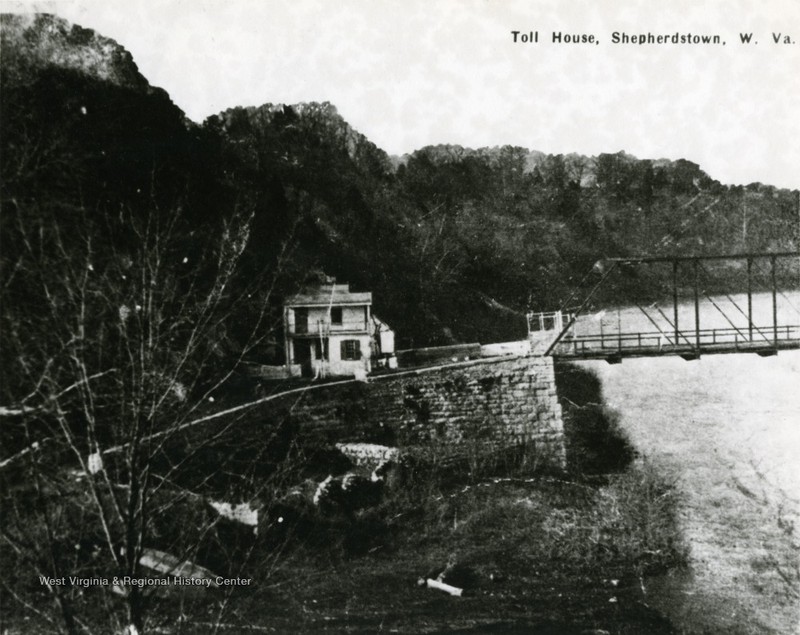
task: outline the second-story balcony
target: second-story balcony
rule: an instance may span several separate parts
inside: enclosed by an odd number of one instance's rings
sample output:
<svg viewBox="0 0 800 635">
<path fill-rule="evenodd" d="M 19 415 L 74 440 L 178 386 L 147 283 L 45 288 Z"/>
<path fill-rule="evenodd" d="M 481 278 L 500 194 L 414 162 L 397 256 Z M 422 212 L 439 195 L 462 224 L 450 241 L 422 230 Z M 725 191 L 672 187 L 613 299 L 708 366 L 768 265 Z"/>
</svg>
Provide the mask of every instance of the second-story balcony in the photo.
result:
<svg viewBox="0 0 800 635">
<path fill-rule="evenodd" d="M 321 335 L 326 336 L 333 334 L 369 334 L 369 329 L 365 319 L 337 322 L 339 323 L 321 319 L 315 320 L 309 318 L 308 320 L 296 320 L 288 325 L 288 335 L 295 336 L 317 336 Z"/>
</svg>

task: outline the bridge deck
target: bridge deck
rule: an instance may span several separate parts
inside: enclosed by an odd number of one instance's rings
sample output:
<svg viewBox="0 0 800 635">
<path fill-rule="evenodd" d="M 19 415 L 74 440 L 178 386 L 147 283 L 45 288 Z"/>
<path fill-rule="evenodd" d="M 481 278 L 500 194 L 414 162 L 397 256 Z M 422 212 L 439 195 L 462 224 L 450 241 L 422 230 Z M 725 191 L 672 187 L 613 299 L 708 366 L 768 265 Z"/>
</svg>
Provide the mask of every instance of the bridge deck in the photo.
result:
<svg viewBox="0 0 800 635">
<path fill-rule="evenodd" d="M 800 325 L 782 325 L 778 327 L 753 327 L 752 331 L 747 327 L 742 329 L 734 328 L 681 331 L 677 333 L 657 332 L 644 332 L 571 336 L 567 335 L 557 343 L 551 353 L 554 357 L 572 359 L 610 359 L 615 360 L 627 357 L 680 356 L 687 358 L 695 358 L 702 354 L 739 353 L 750 352 L 770 356 L 780 350 L 800 349 Z"/>
</svg>

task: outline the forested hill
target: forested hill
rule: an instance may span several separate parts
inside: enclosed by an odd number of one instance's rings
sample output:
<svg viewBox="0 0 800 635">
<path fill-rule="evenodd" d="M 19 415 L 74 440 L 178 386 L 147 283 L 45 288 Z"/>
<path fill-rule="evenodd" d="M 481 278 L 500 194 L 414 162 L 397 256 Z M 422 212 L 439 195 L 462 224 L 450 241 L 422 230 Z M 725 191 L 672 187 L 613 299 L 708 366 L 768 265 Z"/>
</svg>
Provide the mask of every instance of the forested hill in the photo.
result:
<svg viewBox="0 0 800 635">
<path fill-rule="evenodd" d="M 315 276 L 332 275 L 354 287 L 373 291 L 376 312 L 396 329 L 401 345 L 500 340 L 524 335 L 526 309 L 555 309 L 587 272 L 599 258 L 643 254 L 701 254 L 798 248 L 798 193 L 759 184 L 722 185 L 689 161 L 638 159 L 621 152 L 596 156 L 548 155 L 518 147 L 468 149 L 457 146 L 425 147 L 401 158 L 391 157 L 356 131 L 327 103 L 234 108 L 196 124 L 188 121 L 163 91 L 151 88 L 122 47 L 49 15 L 33 20 L 3 19 L 2 133 L 3 205 L 14 213 L 69 215 L 78 222 L 91 217 L 92 231 L 107 231 L 96 220 L 126 209 L 180 210 L 188 220 L 187 236 L 223 230 L 227 216 L 245 210 L 253 218 L 244 262 L 251 276 L 270 274 L 273 302 Z M 10 215 L 3 214 L 4 261 L 12 262 L 14 235 Z M 643 279 L 625 291 L 635 293 L 637 284 L 651 288 L 659 280 Z"/>
<path fill-rule="evenodd" d="M 518 147 L 468 149 L 457 146 L 426 147 L 402 158 L 390 157 L 353 129 L 329 103 L 235 108 L 205 121 L 205 129 L 222 140 L 223 160 L 238 185 L 260 193 L 260 217 L 270 219 L 270 229 L 296 222 L 301 268 L 321 270 L 375 292 L 376 308 L 401 334 L 419 344 L 457 340 L 483 340 L 522 335 L 526 307 L 544 311 L 558 307 L 578 284 L 599 258 L 631 255 L 710 254 L 797 248 L 798 233 L 798 193 L 763 185 L 724 186 L 689 161 L 639 160 L 622 152 L 591 157 L 576 155 L 548 155 Z M 639 283 L 650 291 L 662 281 L 645 277 Z M 635 280 L 624 293 L 637 292 Z"/>
</svg>

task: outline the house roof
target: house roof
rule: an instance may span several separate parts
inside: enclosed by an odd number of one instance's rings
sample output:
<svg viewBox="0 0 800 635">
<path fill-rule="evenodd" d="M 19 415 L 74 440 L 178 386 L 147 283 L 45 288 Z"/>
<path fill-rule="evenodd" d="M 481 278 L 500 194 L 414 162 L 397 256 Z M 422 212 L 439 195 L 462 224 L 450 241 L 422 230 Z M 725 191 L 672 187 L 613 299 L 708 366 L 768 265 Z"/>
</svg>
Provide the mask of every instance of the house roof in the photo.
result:
<svg viewBox="0 0 800 635">
<path fill-rule="evenodd" d="M 372 292 L 350 292 L 348 284 L 327 284 L 311 289 L 307 289 L 289 299 L 283 305 L 287 307 L 359 305 L 372 305 Z"/>
<path fill-rule="evenodd" d="M 375 327 L 376 332 L 383 332 L 392 331 L 391 327 L 385 322 L 378 317 L 372 312 L 371 318 Z"/>
</svg>

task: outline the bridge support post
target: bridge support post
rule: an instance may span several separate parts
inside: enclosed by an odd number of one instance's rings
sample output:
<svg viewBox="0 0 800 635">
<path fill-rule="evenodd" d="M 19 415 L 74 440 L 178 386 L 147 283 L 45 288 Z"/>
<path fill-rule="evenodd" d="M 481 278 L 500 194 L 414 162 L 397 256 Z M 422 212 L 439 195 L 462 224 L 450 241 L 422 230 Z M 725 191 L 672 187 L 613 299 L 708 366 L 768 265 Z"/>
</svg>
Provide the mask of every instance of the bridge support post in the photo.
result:
<svg viewBox="0 0 800 635">
<path fill-rule="evenodd" d="M 749 340 L 752 344 L 753 338 L 753 328 L 752 305 L 752 258 L 748 257 L 747 260 L 747 287 L 748 309 L 748 324 Z"/>
<path fill-rule="evenodd" d="M 672 264 L 673 301 L 674 329 L 674 345 L 677 347 L 679 343 L 679 333 L 678 300 L 678 283 L 677 279 L 678 271 L 678 261 L 673 259 Z"/>
<path fill-rule="evenodd" d="M 777 287 L 776 264 L 776 255 L 771 255 L 771 269 L 772 291 L 773 324 L 773 339 L 776 352 L 778 348 L 778 335 L 777 312 Z"/>
<path fill-rule="evenodd" d="M 696 352 L 699 357 L 700 351 L 700 324 L 699 301 L 699 261 L 696 257 L 693 261 L 694 269 L 694 297 L 695 319 L 695 328 Z"/>
</svg>

